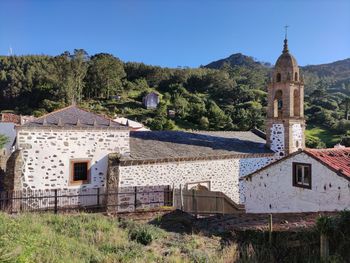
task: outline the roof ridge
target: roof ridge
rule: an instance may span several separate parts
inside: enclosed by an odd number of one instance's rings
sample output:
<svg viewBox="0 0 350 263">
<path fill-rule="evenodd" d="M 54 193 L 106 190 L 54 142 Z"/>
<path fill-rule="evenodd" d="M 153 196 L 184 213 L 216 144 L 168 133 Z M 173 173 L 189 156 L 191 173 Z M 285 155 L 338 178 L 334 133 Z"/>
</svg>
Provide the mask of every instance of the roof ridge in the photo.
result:
<svg viewBox="0 0 350 263">
<path fill-rule="evenodd" d="M 76 105 L 75 106 L 76 108 L 86 112 L 89 113 L 93 114 L 100 117 L 113 122 L 114 123 L 119 124 L 124 126 L 126 126 L 115 121 L 111 118 L 105 115 L 100 114 L 87 110 Z"/>
<path fill-rule="evenodd" d="M 307 148 L 303 149 L 308 152 L 319 152 L 334 151 L 345 151 L 343 150 L 347 151 L 350 150 L 350 147 L 345 147 L 341 148 L 321 148 L 321 149 Z"/>
<path fill-rule="evenodd" d="M 33 122 L 39 120 L 40 120 L 49 116 L 56 113 L 61 112 L 68 109 L 72 108 L 76 108 L 77 109 L 88 113 L 93 114 L 99 117 L 103 118 L 108 121 L 112 121 L 113 123 L 125 126 L 124 124 L 121 124 L 115 121 L 111 118 L 107 116 L 93 112 L 78 106 L 79 105 L 71 105 L 67 106 L 57 110 L 51 112 L 43 115 L 37 118 L 36 118 L 32 121 L 29 122 Z"/>
<path fill-rule="evenodd" d="M 36 118 L 32 121 L 29 122 L 31 122 L 42 119 L 42 118 L 46 118 L 48 116 L 55 113 L 60 112 L 67 109 L 73 107 L 77 107 L 73 105 L 70 105 L 62 108 L 48 113 Z"/>
</svg>

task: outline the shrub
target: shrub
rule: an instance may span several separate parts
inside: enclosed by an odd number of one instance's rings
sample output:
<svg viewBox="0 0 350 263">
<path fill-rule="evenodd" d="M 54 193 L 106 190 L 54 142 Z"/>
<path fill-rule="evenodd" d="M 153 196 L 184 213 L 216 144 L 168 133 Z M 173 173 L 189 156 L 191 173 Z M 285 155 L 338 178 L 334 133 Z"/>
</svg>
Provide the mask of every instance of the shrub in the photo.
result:
<svg viewBox="0 0 350 263">
<path fill-rule="evenodd" d="M 147 229 L 143 227 L 141 227 L 130 231 L 130 239 L 139 243 L 143 245 L 147 245 L 151 244 L 154 239 L 154 237 L 151 232 Z"/>
</svg>

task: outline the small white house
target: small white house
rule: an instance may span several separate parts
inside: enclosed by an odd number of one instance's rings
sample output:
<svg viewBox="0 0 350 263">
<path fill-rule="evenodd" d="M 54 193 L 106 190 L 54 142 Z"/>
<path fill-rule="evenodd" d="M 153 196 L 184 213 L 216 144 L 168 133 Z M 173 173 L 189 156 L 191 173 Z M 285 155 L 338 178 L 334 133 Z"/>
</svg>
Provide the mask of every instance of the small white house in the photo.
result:
<svg viewBox="0 0 350 263">
<path fill-rule="evenodd" d="M 331 148 L 329 149 L 307 149 L 294 153 L 268 165 L 261 169 L 243 178 L 246 190 L 245 203 L 245 208 L 248 213 L 280 213 L 303 212 L 336 211 L 340 211 L 346 209 L 350 209 L 350 148 Z"/>
<path fill-rule="evenodd" d="M 159 94 L 155 92 L 152 92 L 143 97 L 143 105 L 148 109 L 153 109 L 157 108 L 157 107 L 159 103 Z"/>
</svg>

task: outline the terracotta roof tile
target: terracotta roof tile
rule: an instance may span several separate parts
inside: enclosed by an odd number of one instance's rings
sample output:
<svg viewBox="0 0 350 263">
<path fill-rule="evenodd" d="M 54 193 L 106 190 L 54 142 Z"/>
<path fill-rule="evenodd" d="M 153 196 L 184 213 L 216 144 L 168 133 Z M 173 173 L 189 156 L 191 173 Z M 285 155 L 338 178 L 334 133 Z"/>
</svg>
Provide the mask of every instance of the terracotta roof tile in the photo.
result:
<svg viewBox="0 0 350 263">
<path fill-rule="evenodd" d="M 17 124 L 20 124 L 20 116 L 12 113 L 2 113 L 0 114 L 1 116 L 1 122 L 9 122 Z"/>
<path fill-rule="evenodd" d="M 339 148 L 317 149 L 305 149 L 306 154 L 307 153 L 327 166 L 332 169 L 340 173 L 345 176 L 350 178 L 350 147 L 346 147 L 348 148 Z"/>
</svg>

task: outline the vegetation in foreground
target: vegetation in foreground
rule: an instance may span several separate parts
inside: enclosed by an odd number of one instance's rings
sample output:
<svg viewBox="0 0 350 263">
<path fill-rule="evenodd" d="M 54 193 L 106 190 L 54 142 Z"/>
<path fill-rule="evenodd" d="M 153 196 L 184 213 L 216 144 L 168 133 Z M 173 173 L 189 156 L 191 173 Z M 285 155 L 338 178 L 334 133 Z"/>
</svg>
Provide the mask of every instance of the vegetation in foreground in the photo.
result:
<svg viewBox="0 0 350 263">
<path fill-rule="evenodd" d="M 0 213 L 0 262 L 122 262 L 229 262 L 236 252 L 235 247 L 229 247 L 223 248 L 220 243 L 220 239 L 216 237 L 209 238 L 200 235 L 169 233 L 155 226 L 128 221 L 120 222 L 114 218 L 109 218 L 102 215 L 94 214 L 61 215 L 47 214 L 33 214 L 11 215 Z"/>
<path fill-rule="evenodd" d="M 273 232 L 272 245 L 268 244 L 269 234 L 263 231 L 253 230 L 219 233 L 214 228 L 210 234 L 206 228 L 204 232 L 193 232 L 193 228 L 185 230 L 179 225 L 191 222 L 182 217 L 160 218 L 153 220 L 153 224 L 136 222 L 129 220 L 120 220 L 98 214 L 65 214 L 57 215 L 45 213 L 39 214 L 26 214 L 10 215 L 0 212 L 0 262 L 53 262 L 107 262 L 223 262 L 227 263 L 232 262 L 320 262 L 319 255 L 319 239 L 320 233 L 328 235 L 330 242 L 330 258 L 328 262 L 342 262 L 349 257 L 350 231 L 348 224 L 350 216 L 350 212 L 343 212 L 334 217 L 324 216 L 319 218 L 315 228 L 299 232 Z M 300 243 L 302 246 L 294 246 L 295 242 Z M 160 226 L 165 227 L 168 231 L 162 230 Z"/>
</svg>

